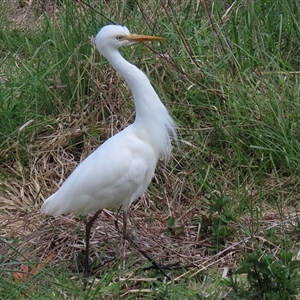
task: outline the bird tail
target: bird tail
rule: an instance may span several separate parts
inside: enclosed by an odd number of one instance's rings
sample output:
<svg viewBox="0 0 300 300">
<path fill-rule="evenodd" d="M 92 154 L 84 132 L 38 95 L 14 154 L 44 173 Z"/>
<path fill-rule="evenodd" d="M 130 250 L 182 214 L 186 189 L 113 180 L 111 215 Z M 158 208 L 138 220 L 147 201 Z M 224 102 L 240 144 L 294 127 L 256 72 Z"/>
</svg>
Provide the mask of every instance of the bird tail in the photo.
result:
<svg viewBox="0 0 300 300">
<path fill-rule="evenodd" d="M 52 195 L 48 198 L 46 200 L 43 204 L 40 210 L 40 212 L 45 214 L 47 215 L 51 215 L 55 217 L 61 214 L 60 211 L 60 201 L 57 199 L 56 194 L 55 192 L 53 195 Z"/>
</svg>

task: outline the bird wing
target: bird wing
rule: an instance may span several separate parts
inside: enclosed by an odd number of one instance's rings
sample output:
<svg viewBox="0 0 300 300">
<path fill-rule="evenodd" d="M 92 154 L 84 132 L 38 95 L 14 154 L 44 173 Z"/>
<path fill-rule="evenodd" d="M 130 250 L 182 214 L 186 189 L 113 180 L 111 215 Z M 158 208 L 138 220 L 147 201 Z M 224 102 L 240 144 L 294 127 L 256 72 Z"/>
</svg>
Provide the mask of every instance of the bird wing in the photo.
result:
<svg viewBox="0 0 300 300">
<path fill-rule="evenodd" d="M 108 140 L 82 162 L 62 185 L 59 190 L 47 199 L 41 208 L 41 212 L 55 216 L 66 213 L 85 214 L 96 211 L 103 208 L 113 207 L 122 205 L 124 209 L 127 209 L 133 201 L 139 197 L 146 189 L 152 179 L 157 161 L 155 153 L 149 144 L 133 134 L 131 128 L 128 127 Z"/>
</svg>

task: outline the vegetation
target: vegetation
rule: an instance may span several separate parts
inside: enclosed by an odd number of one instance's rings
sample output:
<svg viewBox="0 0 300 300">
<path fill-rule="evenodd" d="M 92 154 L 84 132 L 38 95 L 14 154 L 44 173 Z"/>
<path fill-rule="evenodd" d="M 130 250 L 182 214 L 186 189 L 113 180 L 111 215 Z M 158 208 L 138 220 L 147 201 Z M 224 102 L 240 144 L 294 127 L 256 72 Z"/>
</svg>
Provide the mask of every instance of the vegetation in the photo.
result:
<svg viewBox="0 0 300 300">
<path fill-rule="evenodd" d="M 293 259 L 292 254 L 289 250 L 289 247 L 294 245 L 290 241 L 285 239 L 278 245 L 283 248 L 277 253 L 275 258 L 273 253 L 264 254 L 258 248 L 249 254 L 244 254 L 244 259 L 240 267 L 236 270 L 235 274 L 247 274 L 247 279 L 249 283 L 249 287 L 245 288 L 240 288 L 238 282 L 234 281 L 234 277 L 230 277 L 227 283 L 234 288 L 235 292 L 240 296 L 244 295 L 247 299 L 252 294 L 253 298 L 268 299 L 296 299 L 295 297 L 298 293 L 300 281 L 299 271 L 300 261 Z"/>
<path fill-rule="evenodd" d="M 141 1 L 51 0 L 37 1 L 5 0 L 0 3 L 1 30 L 0 35 L 0 250 L 0 299 L 299 299 L 299 266 L 296 242 L 299 238 L 300 160 L 300 51 L 300 14 L 298 0 L 219 1 Z M 173 157 L 167 166 L 160 164 L 149 190 L 130 210 L 130 229 L 143 249 L 162 263 L 180 262 L 181 268 L 167 272 L 173 280 L 169 282 L 154 270 L 148 269 L 149 265 L 136 251 L 122 241 L 117 224 L 123 226 L 117 211 L 107 211 L 99 217 L 92 234 L 92 258 L 102 265 L 87 283 L 82 280 L 81 271 L 84 246 L 84 219 L 70 215 L 52 219 L 39 214 L 40 205 L 65 179 L 82 159 L 109 137 L 128 125 L 134 118 L 134 108 L 129 88 L 95 49 L 93 38 L 100 27 L 113 21 L 124 24 L 133 32 L 164 36 L 163 42 L 135 46 L 121 50 L 124 56 L 148 74 L 159 95 L 176 121 L 180 130 L 179 148 L 174 145 Z"/>
</svg>

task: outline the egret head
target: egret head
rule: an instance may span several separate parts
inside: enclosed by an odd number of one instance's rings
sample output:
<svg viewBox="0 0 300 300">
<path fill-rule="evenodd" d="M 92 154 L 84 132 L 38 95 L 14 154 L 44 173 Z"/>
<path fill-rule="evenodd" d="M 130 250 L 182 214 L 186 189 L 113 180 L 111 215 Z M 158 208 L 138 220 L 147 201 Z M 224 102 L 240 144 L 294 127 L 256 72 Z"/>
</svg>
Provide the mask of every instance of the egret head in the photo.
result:
<svg viewBox="0 0 300 300">
<path fill-rule="evenodd" d="M 153 36 L 139 35 L 130 33 L 126 26 L 116 25 L 107 25 L 100 30 L 96 36 L 95 40 L 97 49 L 101 54 L 105 55 L 105 53 L 119 48 L 119 47 L 124 46 L 131 45 L 137 42 L 148 41 L 162 40 L 164 38 Z"/>
</svg>

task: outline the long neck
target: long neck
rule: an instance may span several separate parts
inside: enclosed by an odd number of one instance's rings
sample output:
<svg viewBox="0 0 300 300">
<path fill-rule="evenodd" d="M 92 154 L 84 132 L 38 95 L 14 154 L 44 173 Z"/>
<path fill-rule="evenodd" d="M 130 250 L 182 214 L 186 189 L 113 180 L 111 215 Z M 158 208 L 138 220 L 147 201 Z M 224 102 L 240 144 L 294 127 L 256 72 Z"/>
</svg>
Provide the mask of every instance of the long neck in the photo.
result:
<svg viewBox="0 0 300 300">
<path fill-rule="evenodd" d="M 162 102 L 160 100 L 157 94 L 144 73 L 135 66 L 124 59 L 121 55 L 118 50 L 114 50 L 105 56 L 117 72 L 122 75 L 130 87 L 132 92 L 136 111 L 136 117 L 133 126 L 139 128 L 143 128 L 148 132 L 152 139 L 155 139 L 155 144 L 157 145 L 159 154 L 162 158 L 166 160 L 169 158 L 171 151 L 171 136 L 177 141 L 176 129 L 175 124 Z"/>
</svg>

